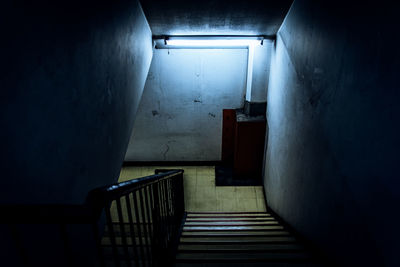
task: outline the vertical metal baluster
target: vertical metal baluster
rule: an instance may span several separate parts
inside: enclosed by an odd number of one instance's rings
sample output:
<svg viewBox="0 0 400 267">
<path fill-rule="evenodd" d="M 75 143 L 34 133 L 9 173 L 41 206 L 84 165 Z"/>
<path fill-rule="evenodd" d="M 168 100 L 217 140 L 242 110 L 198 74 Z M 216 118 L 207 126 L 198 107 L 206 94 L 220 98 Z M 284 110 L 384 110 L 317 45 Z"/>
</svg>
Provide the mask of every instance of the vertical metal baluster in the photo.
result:
<svg viewBox="0 0 400 267">
<path fill-rule="evenodd" d="M 145 209 L 145 205 L 143 196 L 143 192 L 144 188 L 140 189 L 139 190 L 139 194 L 141 210 L 143 224 L 144 236 L 144 242 L 148 259 L 149 267 L 150 265 L 151 258 L 150 251 L 149 247 L 150 245 L 148 241 L 149 235 L 149 234 L 147 230 L 146 220 Z"/>
<path fill-rule="evenodd" d="M 180 181 L 180 174 L 176 177 L 175 182 L 176 189 L 175 190 L 177 195 L 176 196 L 176 200 L 175 200 L 177 204 L 176 205 L 176 212 L 179 220 L 178 224 L 179 226 L 181 222 L 180 221 L 182 216 L 181 205 L 183 204 L 179 202 L 184 201 L 184 200 L 185 199 L 181 200 L 181 195 L 182 197 L 183 192 L 181 192 Z"/>
<path fill-rule="evenodd" d="M 128 249 L 127 239 L 125 231 L 125 227 L 123 217 L 121 205 L 121 200 L 119 197 L 116 201 L 117 205 L 118 218 L 119 222 L 121 237 L 121 239 L 123 247 L 124 254 L 129 267 L 131 265 L 130 257 Z"/>
<path fill-rule="evenodd" d="M 172 176 L 174 177 L 169 178 L 166 180 L 167 186 L 167 192 L 168 202 L 169 212 L 170 232 L 169 248 L 168 259 L 169 262 L 172 263 L 173 258 L 172 254 L 174 250 L 175 240 L 175 231 L 176 225 L 174 220 L 173 213 L 172 190 L 173 190 L 172 185 L 172 180 L 176 177 Z"/>
<path fill-rule="evenodd" d="M 174 178 L 171 178 L 170 182 L 171 206 L 171 220 L 173 223 L 173 232 L 174 236 L 176 235 L 177 231 L 177 222 L 175 214 L 175 194 L 174 179 L 175 181 L 176 177 L 172 177 Z"/>
<path fill-rule="evenodd" d="M 172 220 L 171 211 L 171 201 L 170 194 L 171 190 L 170 185 L 170 178 L 167 178 L 165 184 L 166 182 L 166 192 L 167 204 L 168 216 L 169 226 L 170 224 L 169 233 L 170 238 L 171 240 L 173 229 L 173 224 L 171 218 Z"/>
<path fill-rule="evenodd" d="M 153 190 L 153 202 L 154 206 L 153 221 L 153 227 L 154 233 L 152 245 L 154 243 L 153 248 L 154 246 L 154 254 L 158 256 L 157 257 L 153 259 L 153 265 L 156 266 L 161 266 L 163 262 L 159 260 L 162 259 L 162 250 L 160 247 L 161 235 L 160 231 L 161 231 L 160 207 L 159 190 L 159 183 L 157 182 L 151 186 Z"/>
<path fill-rule="evenodd" d="M 180 211 L 180 215 L 182 218 L 185 211 L 184 194 L 183 174 L 182 172 L 179 176 L 179 183 L 178 190 L 180 193 L 179 197 L 181 198 L 178 200 Z"/>
<path fill-rule="evenodd" d="M 154 211 L 153 188 L 153 184 L 150 184 L 148 187 L 149 195 L 149 199 L 150 215 L 151 215 L 150 220 L 150 227 L 152 235 L 152 238 L 154 238 L 154 226 L 153 228 L 154 215 L 153 211 Z"/>
<path fill-rule="evenodd" d="M 131 194 L 133 194 L 133 201 L 135 214 L 136 220 L 136 226 L 138 230 L 139 245 L 141 257 L 142 266 L 145 266 L 145 255 L 143 245 L 142 235 L 142 231 L 140 226 L 140 222 L 139 211 L 137 203 L 137 191 L 135 191 Z"/>
<path fill-rule="evenodd" d="M 170 230 L 169 216 L 168 212 L 167 201 L 167 196 L 166 194 L 167 190 L 166 185 L 166 181 L 164 178 L 162 185 L 163 183 L 163 196 L 164 200 L 163 202 L 165 214 L 166 230 L 166 243 L 167 247 L 169 246 L 170 234 L 169 236 Z"/>
<path fill-rule="evenodd" d="M 130 235 L 133 247 L 133 251 L 134 255 L 135 266 L 139 266 L 139 253 L 138 248 L 136 242 L 136 237 L 134 228 L 134 224 L 132 214 L 130 199 L 130 195 L 129 194 L 125 196 L 126 203 L 128 215 L 128 217 L 130 228 Z"/>
<path fill-rule="evenodd" d="M 114 230 L 111 217 L 110 211 L 111 207 L 111 202 L 108 208 L 107 206 L 105 209 L 106 217 L 106 221 L 109 233 L 110 236 L 109 236 L 111 243 L 114 260 L 115 265 L 118 267 L 120 266 L 120 261 L 117 249 L 116 243 L 116 239 Z"/>
<path fill-rule="evenodd" d="M 162 234 L 163 240 L 163 248 L 166 248 L 168 237 L 168 224 L 166 214 L 165 202 L 164 187 L 164 180 L 161 180 L 160 183 L 160 205 L 162 209 L 161 215 L 162 219 L 163 230 Z"/>
<path fill-rule="evenodd" d="M 146 223 L 148 237 L 149 247 L 148 246 L 150 253 L 150 263 L 152 263 L 153 256 L 152 245 L 151 243 L 152 239 L 152 233 L 150 228 L 151 224 L 150 216 L 151 210 L 149 206 L 149 202 L 150 194 L 149 189 L 148 191 L 149 186 L 147 186 L 143 188 L 144 192 L 145 210 L 146 210 L 147 220 L 147 225 Z"/>
<path fill-rule="evenodd" d="M 160 231 L 159 236 L 161 244 L 160 250 L 161 248 L 164 252 L 165 244 L 165 234 L 166 224 L 164 214 L 163 196 L 162 185 L 162 181 L 159 181 L 158 185 L 158 193 L 159 205 Z"/>
<path fill-rule="evenodd" d="M 176 183 L 175 181 L 177 177 L 173 177 L 170 181 L 171 189 L 171 213 L 172 219 L 174 226 L 174 236 L 177 232 L 177 227 L 176 210 L 176 206 L 175 197 L 176 193 L 175 183 Z"/>
<path fill-rule="evenodd" d="M 172 203 L 172 213 L 174 225 L 174 234 L 176 234 L 178 229 L 178 222 L 176 210 L 176 194 L 177 196 L 176 187 L 176 178 L 178 177 L 173 177 L 173 179 L 171 179 L 171 185 Z"/>
<path fill-rule="evenodd" d="M 171 194 L 170 196 L 171 191 L 170 182 L 170 178 L 166 180 L 166 195 L 167 199 L 168 213 L 168 219 L 170 228 L 169 229 L 170 243 L 171 241 L 171 240 L 173 232 L 173 224 L 172 220 L 171 205 L 172 205 L 171 200 Z"/>
<path fill-rule="evenodd" d="M 156 208 L 154 204 L 154 184 L 150 184 L 148 188 L 149 188 L 149 201 L 151 217 L 150 225 L 151 233 L 151 242 L 152 254 L 153 266 L 156 266 L 157 264 L 156 259 L 157 255 L 156 234 L 156 228 L 155 230 L 156 220 L 157 220 L 155 212 Z"/>
</svg>

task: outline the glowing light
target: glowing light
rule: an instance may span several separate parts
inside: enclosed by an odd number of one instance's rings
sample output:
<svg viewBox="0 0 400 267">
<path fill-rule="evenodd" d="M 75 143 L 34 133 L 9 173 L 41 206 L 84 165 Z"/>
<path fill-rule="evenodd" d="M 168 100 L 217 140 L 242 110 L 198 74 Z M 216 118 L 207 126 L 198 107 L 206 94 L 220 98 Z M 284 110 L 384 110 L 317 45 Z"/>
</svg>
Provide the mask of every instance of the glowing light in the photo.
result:
<svg viewBox="0 0 400 267">
<path fill-rule="evenodd" d="M 166 45 L 169 46 L 192 47 L 247 47 L 252 45 L 261 44 L 261 40 L 251 39 L 167 39 L 166 41 Z"/>
</svg>

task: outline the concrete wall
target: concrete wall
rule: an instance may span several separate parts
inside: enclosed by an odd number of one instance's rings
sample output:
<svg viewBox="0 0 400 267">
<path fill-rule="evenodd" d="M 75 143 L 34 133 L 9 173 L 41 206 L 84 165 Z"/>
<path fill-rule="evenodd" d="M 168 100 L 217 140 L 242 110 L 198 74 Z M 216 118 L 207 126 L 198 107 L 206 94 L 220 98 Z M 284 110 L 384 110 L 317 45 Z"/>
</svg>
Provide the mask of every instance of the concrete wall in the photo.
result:
<svg viewBox="0 0 400 267">
<path fill-rule="evenodd" d="M 251 88 L 249 94 L 250 95 L 246 95 L 246 100 L 250 102 L 254 102 L 259 103 L 266 102 L 267 98 L 267 94 L 269 79 L 270 67 L 271 57 L 271 53 L 273 45 L 273 42 L 269 40 L 264 40 L 263 45 L 254 45 L 254 53 L 252 71 L 252 77 Z"/>
<path fill-rule="evenodd" d="M 398 150 L 400 133 L 398 124 L 400 111 L 398 71 L 400 66 L 399 40 L 395 18 L 392 6 L 382 7 L 365 2 L 356 7 L 336 1 L 296 1 L 279 31 L 272 61 L 268 95 L 268 106 L 269 140 L 266 158 L 265 188 L 269 206 L 298 231 L 343 265 L 356 266 L 399 266 L 399 218 L 397 214 L 400 195 Z"/>
<path fill-rule="evenodd" d="M 222 126 L 222 110 L 228 108 L 238 108 L 243 107 L 247 69 L 247 49 L 155 49 L 153 58 L 132 136 L 125 160 L 130 161 L 205 161 L 220 160 L 221 152 Z"/>
<path fill-rule="evenodd" d="M 82 203 L 90 189 L 117 181 L 120 169 L 126 150 L 152 56 L 152 38 L 150 29 L 138 1 L 40 1 L 31 2 L 23 1 L 2 3 L 1 16 L 2 43 L 1 56 L 1 102 L 0 123 L 1 157 L 0 202 L 5 203 L 27 202 L 32 203 Z"/>
</svg>

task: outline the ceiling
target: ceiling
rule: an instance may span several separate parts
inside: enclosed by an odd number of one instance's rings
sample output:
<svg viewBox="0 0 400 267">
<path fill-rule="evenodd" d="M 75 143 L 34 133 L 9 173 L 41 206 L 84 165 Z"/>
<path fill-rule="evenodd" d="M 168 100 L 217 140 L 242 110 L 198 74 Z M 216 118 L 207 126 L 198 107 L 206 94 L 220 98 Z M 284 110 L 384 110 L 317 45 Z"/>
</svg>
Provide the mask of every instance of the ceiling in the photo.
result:
<svg viewBox="0 0 400 267">
<path fill-rule="evenodd" d="M 166 0 L 140 0 L 144 11 L 154 35 L 275 35 L 283 21 L 288 11 L 293 0 L 207 0 L 174 0 L 170 1 Z"/>
</svg>

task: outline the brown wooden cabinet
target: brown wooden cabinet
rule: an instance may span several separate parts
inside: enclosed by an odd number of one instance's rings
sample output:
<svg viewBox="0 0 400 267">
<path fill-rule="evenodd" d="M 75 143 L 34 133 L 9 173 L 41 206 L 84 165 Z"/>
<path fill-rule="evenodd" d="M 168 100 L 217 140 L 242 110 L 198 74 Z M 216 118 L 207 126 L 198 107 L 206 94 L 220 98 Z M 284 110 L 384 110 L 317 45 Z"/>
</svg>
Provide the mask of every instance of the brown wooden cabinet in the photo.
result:
<svg viewBox="0 0 400 267">
<path fill-rule="evenodd" d="M 222 149 L 222 160 L 225 166 L 232 166 L 234 179 L 261 179 L 262 169 L 263 163 L 264 147 L 266 128 L 266 121 L 264 116 L 260 116 L 254 117 L 246 115 L 240 111 L 236 110 L 224 110 L 223 134 Z"/>
</svg>

